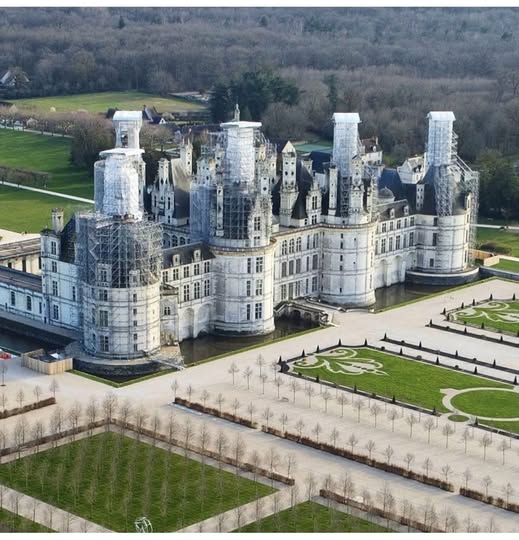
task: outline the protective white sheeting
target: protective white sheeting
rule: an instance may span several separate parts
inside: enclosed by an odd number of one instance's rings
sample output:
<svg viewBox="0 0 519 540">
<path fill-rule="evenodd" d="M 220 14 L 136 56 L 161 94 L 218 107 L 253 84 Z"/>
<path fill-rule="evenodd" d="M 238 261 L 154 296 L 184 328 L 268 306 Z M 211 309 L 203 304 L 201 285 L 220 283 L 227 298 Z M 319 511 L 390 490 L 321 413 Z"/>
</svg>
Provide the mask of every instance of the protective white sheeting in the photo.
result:
<svg viewBox="0 0 519 540">
<path fill-rule="evenodd" d="M 225 160 L 227 177 L 230 183 L 244 183 L 249 184 L 254 182 L 255 174 L 255 159 L 254 136 L 254 130 L 261 128 L 261 123 L 255 122 L 242 122 L 238 121 L 221 124 L 226 134 L 226 147 Z"/>
<path fill-rule="evenodd" d="M 346 177 L 351 174 L 350 167 L 351 161 L 354 156 L 358 154 L 358 125 L 361 121 L 358 113 L 334 113 L 333 117 L 334 125 L 333 161 L 342 177 Z"/>
<path fill-rule="evenodd" d="M 102 211 L 105 215 L 118 216 L 132 216 L 138 219 L 142 219 L 142 212 L 140 208 L 139 183 L 138 173 L 133 165 L 131 157 L 121 154 L 109 154 L 105 162 L 103 202 L 103 207 Z"/>
<path fill-rule="evenodd" d="M 427 169 L 431 166 L 437 166 L 448 165 L 452 162 L 453 156 L 453 124 L 455 117 L 451 111 L 431 111 L 427 117 L 429 121 L 428 126 L 427 149 Z"/>
</svg>

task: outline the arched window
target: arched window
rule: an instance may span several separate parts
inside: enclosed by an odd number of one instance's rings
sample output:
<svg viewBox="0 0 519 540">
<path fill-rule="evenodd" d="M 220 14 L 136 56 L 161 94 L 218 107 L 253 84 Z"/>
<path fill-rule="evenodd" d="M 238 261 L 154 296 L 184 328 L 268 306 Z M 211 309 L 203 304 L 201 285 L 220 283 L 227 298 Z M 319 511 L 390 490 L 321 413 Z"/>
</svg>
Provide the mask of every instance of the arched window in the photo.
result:
<svg viewBox="0 0 519 540">
<path fill-rule="evenodd" d="M 181 237 L 180 240 L 180 245 L 185 245 L 186 243 L 186 241 L 184 237 Z"/>
<path fill-rule="evenodd" d="M 295 249 L 295 240 L 292 238 L 289 243 L 289 253 L 294 253 Z"/>
<path fill-rule="evenodd" d="M 171 238 L 171 246 L 174 247 L 178 246 L 178 237 L 175 235 L 174 234 Z"/>
<path fill-rule="evenodd" d="M 302 250 L 302 239 L 299 237 L 296 242 L 296 251 L 299 252 Z"/>
<path fill-rule="evenodd" d="M 287 253 L 287 242 L 286 240 L 282 242 L 282 246 L 281 253 L 282 255 L 286 255 Z"/>
</svg>

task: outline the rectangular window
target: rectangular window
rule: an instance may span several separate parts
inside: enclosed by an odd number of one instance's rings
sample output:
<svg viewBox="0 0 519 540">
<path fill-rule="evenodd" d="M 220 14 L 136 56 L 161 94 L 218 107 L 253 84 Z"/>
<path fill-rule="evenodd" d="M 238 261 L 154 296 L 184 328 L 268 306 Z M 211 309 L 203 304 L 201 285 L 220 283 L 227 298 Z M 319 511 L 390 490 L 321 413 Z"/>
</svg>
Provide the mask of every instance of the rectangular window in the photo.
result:
<svg viewBox="0 0 519 540">
<path fill-rule="evenodd" d="M 27 296 L 26 299 L 26 307 L 27 311 L 32 311 L 32 298 L 29 296 Z"/>
<path fill-rule="evenodd" d="M 397 223 L 397 229 L 401 229 L 401 220 L 398 220 Z"/>
<path fill-rule="evenodd" d="M 396 239 L 396 250 L 399 250 L 400 248 L 401 241 L 401 237 L 399 236 L 397 236 Z"/>
<path fill-rule="evenodd" d="M 251 320 L 251 304 L 247 304 L 246 307 L 246 320 Z"/>
<path fill-rule="evenodd" d="M 386 251 L 386 239 L 382 239 L 381 242 L 381 252 L 383 255 Z"/>
<path fill-rule="evenodd" d="M 295 261 L 291 260 L 289 262 L 289 269 L 288 271 L 289 275 L 293 275 L 294 273 L 294 262 Z"/>
<path fill-rule="evenodd" d="M 297 259 L 296 262 L 296 273 L 301 273 L 301 259 Z"/>
<path fill-rule="evenodd" d="M 429 266 L 432 267 L 434 267 L 434 258 L 430 258 L 429 262 Z"/>
<path fill-rule="evenodd" d="M 106 289 L 102 289 L 100 290 L 99 291 L 99 300 L 102 301 L 108 301 L 108 292 Z M 135 294 L 134 296 L 136 296 Z"/>
<path fill-rule="evenodd" d="M 133 350 L 134 352 L 138 352 L 138 345 L 139 344 L 135 343 L 133 345 Z"/>
<path fill-rule="evenodd" d="M 263 293 L 263 281 L 261 280 L 257 280 L 256 283 L 256 292 L 255 290 L 256 295 L 262 295 Z"/>
<path fill-rule="evenodd" d="M 386 227 L 387 227 L 386 223 L 383 223 L 382 226 L 382 232 L 386 232 Z"/>
<path fill-rule="evenodd" d="M 200 282 L 195 282 L 194 284 L 193 291 L 193 295 L 195 300 L 198 299 L 200 299 Z"/>
<path fill-rule="evenodd" d="M 52 261 L 51 264 L 51 271 L 55 273 L 57 272 L 57 263 L 56 261 Z"/>
<path fill-rule="evenodd" d="M 204 283 L 204 296 L 210 296 L 210 280 L 205 280 Z"/>
<path fill-rule="evenodd" d="M 318 246 L 318 235 L 317 233 L 313 235 L 313 248 L 317 248 Z"/>
<path fill-rule="evenodd" d="M 134 320 L 133 322 L 133 326 L 136 327 L 137 327 L 138 323 L 137 324 L 137 320 Z"/>
<path fill-rule="evenodd" d="M 190 292 L 189 285 L 184 285 L 183 290 L 183 300 L 184 302 L 188 302 L 190 299 Z"/>
<path fill-rule="evenodd" d="M 415 246 L 414 245 L 414 232 L 411 232 L 409 235 L 409 247 Z"/>
<path fill-rule="evenodd" d="M 200 275 L 200 264 L 198 263 L 196 264 L 194 264 L 193 269 L 194 270 L 193 274 L 196 276 Z"/>
<path fill-rule="evenodd" d="M 104 310 L 100 310 L 99 313 L 99 326 L 103 327 L 107 327 L 108 325 L 108 311 Z"/>
<path fill-rule="evenodd" d="M 251 282 L 249 279 L 246 283 L 246 296 L 251 296 Z"/>
<path fill-rule="evenodd" d="M 310 236 L 309 234 L 306 238 L 306 248 L 307 250 L 310 249 L 310 243 L 311 241 Z"/>
<path fill-rule="evenodd" d="M 52 255 L 56 255 L 57 253 L 57 246 L 56 242 L 52 241 L 51 244 L 51 253 Z"/>
<path fill-rule="evenodd" d="M 317 277 L 315 276 L 313 277 L 312 278 L 312 292 L 315 292 L 317 289 Z"/>
<path fill-rule="evenodd" d="M 16 306 L 16 296 L 14 291 L 11 291 L 10 296 L 10 302 L 11 306 Z"/>
<path fill-rule="evenodd" d="M 433 226 L 438 226 L 438 217 L 434 217 L 433 222 Z"/>
<path fill-rule="evenodd" d="M 317 270 L 318 268 L 318 256 L 319 255 L 315 254 L 312 259 L 312 268 L 313 270 Z"/>
<path fill-rule="evenodd" d="M 414 226 L 415 222 L 415 217 L 413 216 L 411 217 L 410 218 L 410 226 Z"/>
<path fill-rule="evenodd" d="M 173 271 L 173 281 L 177 281 L 179 278 L 179 270 L 178 268 L 174 268 Z"/>
<path fill-rule="evenodd" d="M 102 352 L 109 352 L 109 337 L 107 336 L 100 336 L 100 348 Z"/>
<path fill-rule="evenodd" d="M 135 333 L 133 335 L 133 340 L 136 341 L 137 341 L 138 337 L 138 335 L 139 334 Z"/>
<path fill-rule="evenodd" d="M 261 218 L 259 217 L 254 217 L 254 231 L 260 231 L 261 229 Z"/>
<path fill-rule="evenodd" d="M 52 295 L 54 296 L 58 296 L 58 282 L 56 281 L 52 281 Z"/>
<path fill-rule="evenodd" d="M 263 257 L 257 257 L 256 260 L 256 272 L 263 272 Z"/>
<path fill-rule="evenodd" d="M 285 300 L 287 295 L 287 287 L 286 285 L 282 285 L 281 288 L 281 300 Z"/>
<path fill-rule="evenodd" d="M 408 235 L 404 234 L 403 239 L 403 248 L 405 249 L 407 246 L 407 236 Z"/>
<path fill-rule="evenodd" d="M 210 270 L 210 263 L 209 261 L 205 261 L 204 264 L 204 273 L 208 273 Z"/>
<path fill-rule="evenodd" d="M 392 221 L 391 220 L 389 230 L 392 231 L 393 231 L 394 227 L 394 222 Z"/>
<path fill-rule="evenodd" d="M 190 275 L 189 266 L 185 266 L 183 270 L 183 277 L 185 278 L 189 278 Z"/>
<path fill-rule="evenodd" d="M 248 257 L 250 258 L 247 258 L 247 273 L 252 273 L 252 258 Z"/>
<path fill-rule="evenodd" d="M 433 233 L 432 241 L 432 245 L 435 246 L 437 246 L 437 233 Z"/>
<path fill-rule="evenodd" d="M 133 308 L 133 314 L 134 316 L 137 315 L 137 309 L 135 308 Z"/>
<path fill-rule="evenodd" d="M 76 286 L 72 286 L 72 299 L 73 301 L 77 301 L 77 297 Z"/>
<path fill-rule="evenodd" d="M 379 249 L 379 244 L 378 239 L 375 244 L 375 254 L 378 255 Z"/>
<path fill-rule="evenodd" d="M 306 271 L 308 272 L 310 269 L 310 257 L 306 257 Z"/>
<path fill-rule="evenodd" d="M 263 315 L 263 304 L 261 303 L 256 303 L 255 306 L 255 320 L 262 319 Z"/>
<path fill-rule="evenodd" d="M 133 295 L 133 302 L 137 302 L 137 295 L 135 292 Z"/>
<path fill-rule="evenodd" d="M 390 252 L 393 251 L 393 238 L 390 238 L 389 241 L 389 250 Z"/>
<path fill-rule="evenodd" d="M 99 281 L 106 283 L 108 280 L 107 274 L 107 270 L 105 269 L 100 269 L 99 275 L 100 275 L 99 279 L 101 280 Z"/>
<path fill-rule="evenodd" d="M 57 305 L 53 305 L 53 314 L 52 318 L 55 320 L 59 320 L 59 306 Z"/>
<path fill-rule="evenodd" d="M 96 312 L 94 308 L 92 308 L 91 313 L 91 321 L 93 325 L 96 325 Z"/>
</svg>

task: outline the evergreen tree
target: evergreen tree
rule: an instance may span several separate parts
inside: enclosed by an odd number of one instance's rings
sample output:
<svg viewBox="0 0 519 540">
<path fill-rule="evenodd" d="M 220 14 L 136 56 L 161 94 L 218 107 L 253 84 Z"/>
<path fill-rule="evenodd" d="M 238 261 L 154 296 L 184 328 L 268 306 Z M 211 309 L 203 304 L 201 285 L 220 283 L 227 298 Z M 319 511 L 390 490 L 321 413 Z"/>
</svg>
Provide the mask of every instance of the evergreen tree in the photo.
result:
<svg viewBox="0 0 519 540">
<path fill-rule="evenodd" d="M 210 109 L 213 121 L 219 123 L 228 120 L 229 113 L 232 109 L 232 100 L 230 99 L 228 87 L 224 83 L 220 83 L 214 86 L 210 101 Z"/>
</svg>

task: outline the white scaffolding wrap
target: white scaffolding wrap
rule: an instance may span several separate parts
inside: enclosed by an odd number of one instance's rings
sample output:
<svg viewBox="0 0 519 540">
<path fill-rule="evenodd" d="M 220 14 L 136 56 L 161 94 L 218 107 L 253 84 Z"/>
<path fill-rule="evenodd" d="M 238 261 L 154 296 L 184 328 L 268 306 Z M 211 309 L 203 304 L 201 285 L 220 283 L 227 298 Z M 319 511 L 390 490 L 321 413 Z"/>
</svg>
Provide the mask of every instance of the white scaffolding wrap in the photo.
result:
<svg viewBox="0 0 519 540">
<path fill-rule="evenodd" d="M 350 166 L 352 158 L 359 153 L 359 148 L 358 125 L 361 121 L 358 113 L 334 113 L 333 117 L 334 125 L 333 162 L 336 166 L 341 176 L 345 177 L 350 175 Z"/>
<path fill-rule="evenodd" d="M 139 184 L 139 176 L 128 155 L 128 152 L 119 153 L 113 149 L 102 154 L 107 156 L 104 169 L 104 184 L 102 200 L 102 208 L 95 209 L 108 216 L 132 216 L 137 219 L 142 219 L 142 213 L 140 201 Z"/>
<path fill-rule="evenodd" d="M 450 165 L 456 152 L 455 148 L 452 147 L 456 139 L 453 132 L 453 124 L 455 117 L 453 113 L 449 111 L 432 111 L 427 115 L 428 121 L 427 156 L 427 167 L 434 166 L 443 166 Z"/>
<path fill-rule="evenodd" d="M 226 141 L 226 149 L 225 162 L 228 182 L 234 184 L 244 183 L 249 184 L 253 183 L 255 178 L 255 162 L 254 129 L 261 128 L 261 123 L 255 122 L 231 122 L 220 125 L 224 130 Z"/>
</svg>

